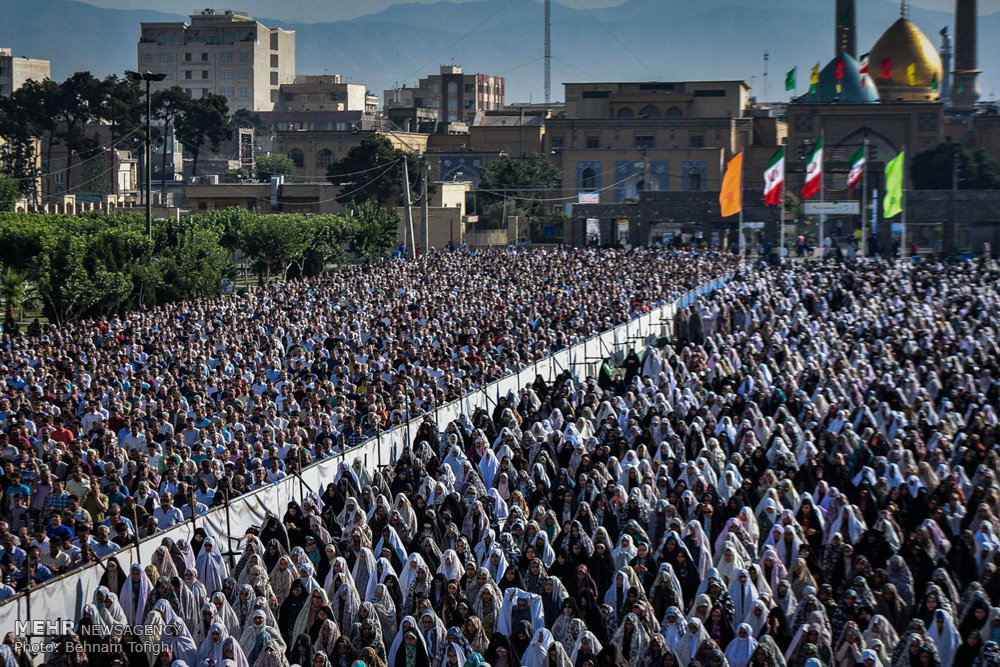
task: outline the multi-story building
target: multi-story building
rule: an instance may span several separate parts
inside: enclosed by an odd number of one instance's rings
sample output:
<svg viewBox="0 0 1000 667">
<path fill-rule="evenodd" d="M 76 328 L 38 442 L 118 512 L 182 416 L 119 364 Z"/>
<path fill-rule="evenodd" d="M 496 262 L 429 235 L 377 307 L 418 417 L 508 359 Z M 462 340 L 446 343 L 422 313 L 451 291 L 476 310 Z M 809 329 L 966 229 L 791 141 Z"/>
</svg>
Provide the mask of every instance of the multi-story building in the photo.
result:
<svg viewBox="0 0 1000 667">
<path fill-rule="evenodd" d="M 587 222 L 603 228 L 602 241 L 642 244 L 674 234 L 702 234 L 706 240 L 725 245 L 728 226 L 705 204 L 716 199 L 728 159 L 743 151 L 746 174 L 760 173 L 778 145 L 783 143 L 786 129 L 783 121 L 754 109 L 747 84 L 742 81 L 688 81 L 684 82 L 610 82 L 565 84 L 565 110 L 545 121 L 544 146 L 553 163 L 562 171 L 563 179 L 559 192 L 552 193 L 572 211 L 573 221 L 565 237 L 568 242 L 582 243 Z"/>
<path fill-rule="evenodd" d="M 26 81 L 31 80 L 41 81 L 50 77 L 50 64 L 48 60 L 13 56 L 12 49 L 0 47 L 0 95 L 7 96 L 22 86 Z"/>
<path fill-rule="evenodd" d="M 783 140 L 785 126 L 772 117 L 756 117 L 750 113 L 749 87 L 742 81 L 702 81 L 698 82 L 652 82 L 570 83 L 565 85 L 566 112 L 546 121 L 545 143 L 555 165 L 563 171 L 562 196 L 588 195 L 588 202 L 597 197 L 601 203 L 616 203 L 636 199 L 641 191 L 718 191 L 726 161 L 738 152 L 760 146 L 761 151 L 747 150 L 747 161 L 766 163 L 775 146 Z"/>
<path fill-rule="evenodd" d="M 152 84 L 155 90 L 178 86 L 195 99 L 210 93 L 222 95 L 228 99 L 230 110 L 248 109 L 256 111 L 270 111 L 278 104 L 281 84 L 291 84 L 295 78 L 295 33 L 278 28 L 269 28 L 242 12 L 229 10 L 222 13 L 208 9 L 190 16 L 191 23 L 171 22 L 142 23 L 138 51 L 138 70 L 166 73 L 165 80 Z"/>
<path fill-rule="evenodd" d="M 293 82 L 280 85 L 280 96 L 276 108 L 282 111 L 360 111 L 372 115 L 377 114 L 378 97 L 369 94 L 364 84 L 344 82 L 342 75 L 296 75 Z"/>
<path fill-rule="evenodd" d="M 504 107 L 505 91 L 505 81 L 503 77 L 484 74 L 464 74 L 459 65 L 442 65 L 439 73 L 421 79 L 416 89 L 404 87 L 385 90 L 383 96 L 383 109 L 399 107 L 431 108 L 438 110 L 440 122 L 473 122 L 478 111 L 496 110 Z"/>
</svg>

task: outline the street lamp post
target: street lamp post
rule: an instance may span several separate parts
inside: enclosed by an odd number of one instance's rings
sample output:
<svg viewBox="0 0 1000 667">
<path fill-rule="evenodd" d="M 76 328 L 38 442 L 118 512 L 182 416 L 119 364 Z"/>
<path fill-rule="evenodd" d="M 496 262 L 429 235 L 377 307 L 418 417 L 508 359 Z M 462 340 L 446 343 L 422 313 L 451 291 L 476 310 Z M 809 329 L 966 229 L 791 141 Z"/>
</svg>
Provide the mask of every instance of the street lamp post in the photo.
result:
<svg viewBox="0 0 1000 667">
<path fill-rule="evenodd" d="M 145 145 L 145 211 L 147 236 L 152 237 L 151 192 L 151 176 L 152 154 L 151 131 L 151 114 L 152 110 L 150 88 L 151 82 L 164 80 L 166 73 L 125 71 L 126 77 L 132 81 L 145 81 L 146 95 L 146 122 Z"/>
</svg>

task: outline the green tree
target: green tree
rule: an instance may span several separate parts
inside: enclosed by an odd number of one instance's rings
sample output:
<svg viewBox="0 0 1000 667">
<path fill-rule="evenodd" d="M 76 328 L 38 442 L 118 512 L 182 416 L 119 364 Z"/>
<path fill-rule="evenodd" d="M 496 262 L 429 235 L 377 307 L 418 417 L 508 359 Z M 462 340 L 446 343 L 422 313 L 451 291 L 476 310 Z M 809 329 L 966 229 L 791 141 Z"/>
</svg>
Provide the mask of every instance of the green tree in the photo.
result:
<svg viewBox="0 0 1000 667">
<path fill-rule="evenodd" d="M 156 276 L 150 286 L 156 288 L 156 302 L 161 303 L 207 297 L 218 294 L 221 279 L 233 276 L 233 266 L 228 253 L 221 244 L 219 234 L 213 225 L 202 218 L 194 217 L 181 222 L 176 220 L 162 220 L 157 222 L 154 232 L 156 258 L 153 265 L 156 269 Z"/>
<path fill-rule="evenodd" d="M 349 245 L 350 252 L 370 262 L 385 257 L 396 244 L 400 219 L 394 210 L 387 209 L 373 201 L 365 201 L 357 205 L 349 208 L 347 222 L 350 240 Z"/>
<path fill-rule="evenodd" d="M 258 113 L 248 109 L 238 109 L 231 117 L 231 125 L 235 128 L 252 128 L 256 136 L 267 137 L 273 132 L 273 126 L 262 118 Z"/>
<path fill-rule="evenodd" d="M 18 181 L 4 175 L 0 175 L 0 212 L 10 212 L 14 211 L 16 202 L 21 196 Z"/>
<path fill-rule="evenodd" d="M 229 121 L 227 99 L 220 95 L 210 94 L 196 100 L 192 100 L 175 119 L 175 136 L 191 151 L 193 159 L 193 175 L 197 175 L 197 167 L 200 153 L 206 145 L 214 152 L 219 150 L 222 142 L 231 138 L 233 131 Z"/>
<path fill-rule="evenodd" d="M 33 289 L 29 281 L 28 272 L 18 270 L 7 266 L 0 275 L 0 298 L 3 302 L 5 310 L 4 321 L 7 330 L 10 323 L 16 322 L 15 313 L 19 313 L 34 296 Z"/>
<path fill-rule="evenodd" d="M 300 214 L 286 214 L 284 215 L 254 215 L 249 218 L 243 228 L 241 236 L 241 248 L 246 255 L 254 261 L 254 269 L 258 276 L 265 278 L 275 273 L 280 273 L 284 278 L 292 265 L 301 263 L 308 244 L 308 217 Z"/>
<path fill-rule="evenodd" d="M 66 79 L 59 87 L 58 99 L 56 103 L 56 117 L 60 128 L 57 132 L 67 149 L 64 183 L 67 193 L 72 191 L 72 170 L 74 158 L 87 159 L 96 155 L 100 149 L 99 142 L 87 133 L 87 126 L 93 121 L 103 118 L 106 100 L 106 85 L 88 72 L 77 72 Z"/>
<path fill-rule="evenodd" d="M 525 158 L 502 157 L 488 164 L 485 169 L 478 189 L 481 195 L 479 200 L 484 208 L 489 205 L 507 199 L 508 215 L 514 210 L 519 214 L 533 216 L 539 214 L 544 205 L 545 191 L 556 188 L 560 185 L 562 178 L 561 171 L 554 166 L 542 155 L 537 153 Z"/>
<path fill-rule="evenodd" d="M 178 85 L 153 93 L 152 101 L 153 117 L 163 123 L 160 174 L 160 179 L 166 181 L 166 168 L 168 140 L 172 133 L 177 118 L 186 113 L 192 103 L 192 99 Z"/>
<path fill-rule="evenodd" d="M 359 145 L 351 148 L 343 159 L 332 162 L 327 169 L 327 181 L 341 186 L 341 191 L 336 200 L 345 205 L 352 203 L 358 204 L 373 199 L 384 207 L 394 207 L 403 204 L 402 161 L 407 160 L 411 197 L 416 200 L 420 182 L 420 159 L 416 154 L 395 148 L 389 138 L 381 134 L 374 134 L 361 141 Z M 437 189 L 429 183 L 429 197 Z"/>
<path fill-rule="evenodd" d="M 293 160 L 286 155 L 269 153 L 255 159 L 255 163 L 256 179 L 260 182 L 269 182 L 272 175 L 281 175 L 288 179 L 293 178 L 295 171 L 295 165 Z"/>
<path fill-rule="evenodd" d="M 61 86 L 50 78 L 42 81 L 29 80 L 10 96 L 3 108 L 9 124 L 10 131 L 0 130 L 0 135 L 16 146 L 21 158 L 8 173 L 17 178 L 26 179 L 21 181 L 22 194 L 33 199 L 42 193 L 37 192 L 37 177 L 40 173 L 37 167 L 33 139 L 38 136 L 46 141 L 46 165 L 52 165 L 52 153 L 54 146 L 61 141 L 57 131 L 59 127 L 59 108 L 62 102 Z"/>
<path fill-rule="evenodd" d="M 962 144 L 955 142 L 941 144 L 917 154 L 912 158 L 910 176 L 915 189 L 922 190 L 950 190 L 953 186 L 953 170 L 956 160 L 958 168 L 958 188 L 962 190 L 1000 189 L 1000 164 L 981 150 L 973 152 L 968 151 Z"/>
</svg>

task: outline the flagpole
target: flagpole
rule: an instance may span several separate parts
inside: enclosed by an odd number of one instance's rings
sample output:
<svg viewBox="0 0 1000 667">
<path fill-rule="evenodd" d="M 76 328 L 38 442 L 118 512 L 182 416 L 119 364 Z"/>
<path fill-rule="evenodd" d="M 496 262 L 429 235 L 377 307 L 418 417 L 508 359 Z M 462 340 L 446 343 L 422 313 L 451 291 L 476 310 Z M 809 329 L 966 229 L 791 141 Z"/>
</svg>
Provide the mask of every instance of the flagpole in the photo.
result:
<svg viewBox="0 0 1000 667">
<path fill-rule="evenodd" d="M 779 259 L 783 258 L 785 243 L 785 209 L 784 205 L 785 193 L 785 184 L 787 177 L 785 172 L 787 164 L 786 161 L 786 151 L 782 150 L 782 180 L 779 207 L 780 207 L 780 228 L 779 251 L 778 253 Z"/>
<path fill-rule="evenodd" d="M 820 146 L 821 148 L 819 169 L 820 173 L 820 201 L 821 207 L 819 231 L 819 237 L 818 242 L 821 250 L 820 259 L 824 260 L 825 222 L 826 215 L 822 208 L 825 201 L 825 168 L 824 164 L 825 160 L 825 131 L 821 127 L 820 140 Z"/>
<path fill-rule="evenodd" d="M 741 160 L 740 169 L 740 181 L 739 188 L 740 206 L 738 222 L 738 248 L 741 262 L 744 256 L 743 221 L 744 216 L 743 209 L 743 186 L 744 182 L 743 177 L 744 171 L 742 162 Z"/>
<path fill-rule="evenodd" d="M 861 240 L 860 245 L 861 253 L 861 257 L 866 257 L 866 209 L 867 203 L 866 196 L 868 165 L 868 139 L 866 135 L 863 144 L 863 162 L 862 187 L 860 199 L 861 217 Z"/>
<path fill-rule="evenodd" d="M 905 194 L 906 190 L 905 183 L 906 174 L 905 169 L 905 157 L 906 147 L 905 143 L 902 147 L 903 158 L 900 165 L 901 177 L 901 213 L 901 255 L 905 261 L 907 256 L 906 239 L 906 198 Z"/>
</svg>

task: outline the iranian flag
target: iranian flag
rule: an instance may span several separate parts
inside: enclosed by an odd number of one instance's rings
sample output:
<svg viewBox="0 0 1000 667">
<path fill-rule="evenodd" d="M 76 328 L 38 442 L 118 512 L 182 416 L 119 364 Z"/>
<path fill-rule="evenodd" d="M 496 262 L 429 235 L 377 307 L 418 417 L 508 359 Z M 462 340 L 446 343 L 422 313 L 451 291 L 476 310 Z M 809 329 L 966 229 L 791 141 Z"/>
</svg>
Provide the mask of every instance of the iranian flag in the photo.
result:
<svg viewBox="0 0 1000 667">
<path fill-rule="evenodd" d="M 849 159 L 850 169 L 847 180 L 848 189 L 854 189 L 861 182 L 865 167 L 866 159 L 864 146 L 858 148 L 855 152 L 850 155 Z"/>
<path fill-rule="evenodd" d="M 820 192 L 823 172 L 823 154 L 822 139 L 818 139 L 808 156 L 805 182 L 801 191 L 801 196 L 803 200 L 808 200 Z"/>
<path fill-rule="evenodd" d="M 765 186 L 764 197 L 766 205 L 778 205 L 782 203 L 782 190 L 785 176 L 784 171 L 784 148 L 779 148 L 777 152 L 772 157 L 764 173 Z"/>
</svg>

